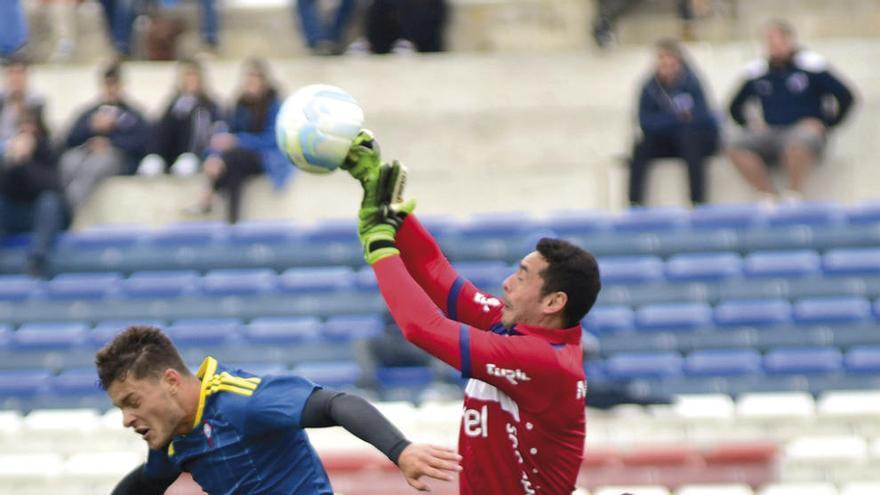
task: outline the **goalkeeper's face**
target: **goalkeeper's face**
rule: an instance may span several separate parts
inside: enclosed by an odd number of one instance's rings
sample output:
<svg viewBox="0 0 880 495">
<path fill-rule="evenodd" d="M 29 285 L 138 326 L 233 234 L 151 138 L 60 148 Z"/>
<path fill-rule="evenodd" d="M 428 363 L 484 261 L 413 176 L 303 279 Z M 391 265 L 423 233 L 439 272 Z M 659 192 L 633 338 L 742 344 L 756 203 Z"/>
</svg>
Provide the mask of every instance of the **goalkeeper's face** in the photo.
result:
<svg viewBox="0 0 880 495">
<path fill-rule="evenodd" d="M 553 328 L 560 327 L 559 323 L 561 307 L 559 307 L 558 293 L 543 295 L 544 282 L 543 273 L 548 266 L 547 260 L 538 252 L 534 251 L 522 259 L 516 272 L 509 276 L 503 283 L 504 292 L 502 314 L 502 323 L 506 328 L 518 323 Z"/>
<path fill-rule="evenodd" d="M 123 414 L 123 426 L 132 429 L 141 436 L 151 449 L 161 449 L 166 447 L 174 435 L 187 433 L 186 427 L 191 420 L 192 415 L 186 413 L 180 395 L 180 375 L 176 370 L 168 369 L 161 377 L 147 377 L 140 379 L 130 376 L 112 382 L 107 391 L 114 405 L 120 408 Z"/>
</svg>

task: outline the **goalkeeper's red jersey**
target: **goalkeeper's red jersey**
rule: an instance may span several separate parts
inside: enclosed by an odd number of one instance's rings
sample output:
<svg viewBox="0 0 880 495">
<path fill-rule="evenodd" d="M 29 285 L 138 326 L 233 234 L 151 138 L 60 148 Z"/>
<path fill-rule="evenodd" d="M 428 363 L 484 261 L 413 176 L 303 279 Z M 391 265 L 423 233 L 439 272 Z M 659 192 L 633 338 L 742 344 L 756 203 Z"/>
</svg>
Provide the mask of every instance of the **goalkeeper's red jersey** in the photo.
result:
<svg viewBox="0 0 880 495">
<path fill-rule="evenodd" d="M 501 325 L 501 301 L 478 290 L 469 282 L 460 278 L 440 251 L 435 241 L 413 216 L 409 215 L 397 236 L 396 243 L 402 254 L 383 259 L 373 265 L 381 291 L 394 318 L 408 340 L 461 371 L 463 377 L 469 378 L 466 388 L 459 437 L 459 453 L 463 456 L 459 490 L 462 495 L 569 495 L 573 491 L 583 456 L 585 436 L 585 404 L 586 386 L 581 345 L 581 328 L 556 329 L 517 325 L 508 329 Z"/>
</svg>

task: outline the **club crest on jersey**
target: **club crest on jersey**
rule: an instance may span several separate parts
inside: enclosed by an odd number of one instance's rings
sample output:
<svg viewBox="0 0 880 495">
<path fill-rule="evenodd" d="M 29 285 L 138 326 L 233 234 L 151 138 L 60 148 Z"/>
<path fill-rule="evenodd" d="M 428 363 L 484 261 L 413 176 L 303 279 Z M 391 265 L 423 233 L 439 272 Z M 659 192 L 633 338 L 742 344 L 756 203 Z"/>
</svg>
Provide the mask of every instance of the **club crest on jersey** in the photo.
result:
<svg viewBox="0 0 880 495">
<path fill-rule="evenodd" d="M 517 385 L 519 381 L 525 382 L 526 381 L 530 381 L 530 377 L 520 369 L 512 369 L 500 368 L 492 363 L 487 363 L 486 366 L 487 373 L 490 375 L 507 379 L 512 385 Z"/>
<path fill-rule="evenodd" d="M 501 306 L 500 300 L 494 297 L 489 297 L 483 294 L 479 293 L 474 293 L 474 302 L 482 306 L 482 312 L 489 312 L 491 308 Z"/>
<path fill-rule="evenodd" d="M 213 447 L 213 430 L 210 424 L 206 420 L 203 424 L 203 432 L 207 441 L 209 447 Z"/>
</svg>

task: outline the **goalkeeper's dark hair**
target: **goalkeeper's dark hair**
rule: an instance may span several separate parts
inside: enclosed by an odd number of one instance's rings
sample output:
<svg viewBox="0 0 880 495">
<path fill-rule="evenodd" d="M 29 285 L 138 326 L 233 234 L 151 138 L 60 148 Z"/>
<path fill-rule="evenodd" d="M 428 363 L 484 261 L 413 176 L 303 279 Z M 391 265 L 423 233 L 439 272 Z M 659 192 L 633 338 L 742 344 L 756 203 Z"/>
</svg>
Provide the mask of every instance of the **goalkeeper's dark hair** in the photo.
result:
<svg viewBox="0 0 880 495">
<path fill-rule="evenodd" d="M 101 387 L 106 390 L 114 381 L 123 381 L 130 376 L 139 379 L 149 377 L 158 379 L 166 369 L 172 368 L 184 375 L 191 374 L 177 350 L 169 338 L 156 327 L 135 325 L 130 326 L 97 352 L 95 360 Z"/>
<path fill-rule="evenodd" d="M 555 292 L 564 292 L 567 296 L 567 301 L 563 313 L 566 327 L 571 327 L 577 325 L 594 305 L 601 287 L 598 265 L 596 259 L 587 251 L 565 240 L 549 238 L 542 238 L 537 244 L 536 249 L 538 253 L 542 255 L 549 265 L 540 273 L 544 281 L 542 289 L 542 296 Z"/>
</svg>

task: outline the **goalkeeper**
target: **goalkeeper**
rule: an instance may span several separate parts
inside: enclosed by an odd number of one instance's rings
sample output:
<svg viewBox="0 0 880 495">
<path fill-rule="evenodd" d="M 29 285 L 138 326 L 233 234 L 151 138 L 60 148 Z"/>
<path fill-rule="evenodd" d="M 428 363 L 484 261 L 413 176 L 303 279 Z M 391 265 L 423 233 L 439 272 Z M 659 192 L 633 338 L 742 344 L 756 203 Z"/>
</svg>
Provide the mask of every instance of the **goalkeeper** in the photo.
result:
<svg viewBox="0 0 880 495">
<path fill-rule="evenodd" d="M 365 257 L 375 272 L 383 298 L 407 340 L 461 371 L 462 376 L 470 379 L 466 387 L 458 445 L 463 470 L 459 478 L 461 495 L 570 494 L 573 490 L 583 455 L 585 435 L 585 382 L 580 322 L 594 303 L 600 289 L 598 266 L 593 256 L 577 246 L 559 239 L 542 238 L 503 284 L 504 295 L 500 299 L 484 293 L 457 275 L 431 236 L 412 213 L 414 203 L 400 200 L 407 170 L 397 162 L 382 164 L 378 148 L 370 133 L 364 130 L 355 141 L 343 167 L 363 185 L 363 199 L 359 215 L 359 236 L 363 244 Z"/>
</svg>

